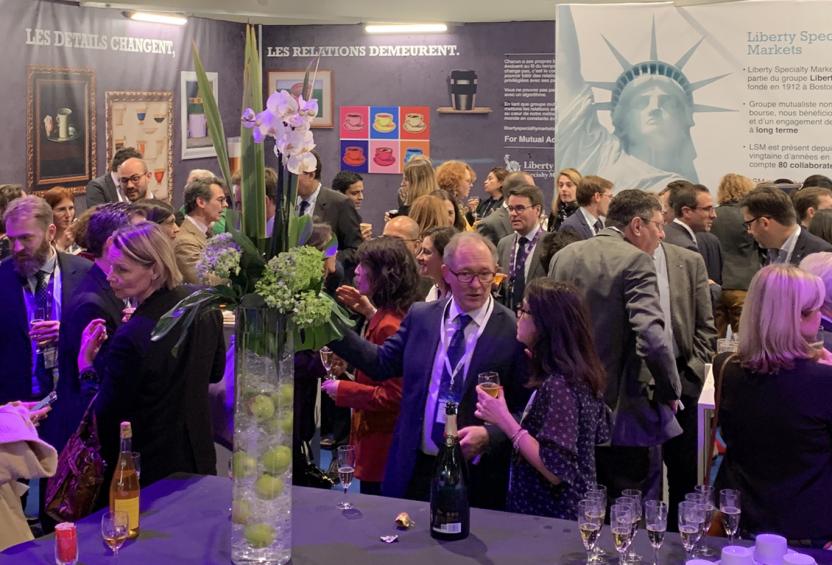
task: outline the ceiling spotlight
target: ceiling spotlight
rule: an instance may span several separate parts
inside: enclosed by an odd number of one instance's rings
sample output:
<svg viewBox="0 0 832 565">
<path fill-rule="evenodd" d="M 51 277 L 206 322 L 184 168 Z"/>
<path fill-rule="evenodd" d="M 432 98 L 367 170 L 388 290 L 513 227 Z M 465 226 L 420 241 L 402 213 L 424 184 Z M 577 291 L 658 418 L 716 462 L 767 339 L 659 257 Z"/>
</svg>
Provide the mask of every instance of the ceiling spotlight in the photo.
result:
<svg viewBox="0 0 832 565">
<path fill-rule="evenodd" d="M 423 33 L 439 33 L 446 32 L 448 26 L 443 23 L 423 23 L 421 24 L 371 24 L 365 25 L 365 32 L 372 34 L 400 34 Z"/>
</svg>

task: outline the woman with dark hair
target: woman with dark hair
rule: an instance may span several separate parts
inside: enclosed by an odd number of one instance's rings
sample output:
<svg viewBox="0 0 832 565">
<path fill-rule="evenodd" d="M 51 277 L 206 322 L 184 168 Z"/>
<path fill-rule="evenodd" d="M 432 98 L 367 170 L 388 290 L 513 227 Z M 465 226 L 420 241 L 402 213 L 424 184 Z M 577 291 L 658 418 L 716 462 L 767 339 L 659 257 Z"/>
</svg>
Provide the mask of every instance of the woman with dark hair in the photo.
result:
<svg viewBox="0 0 832 565">
<path fill-rule="evenodd" d="M 433 280 L 434 284 L 424 299 L 427 303 L 447 296 L 449 288 L 443 277 L 441 268 L 444 261 L 443 256 L 445 247 L 458 231 L 452 227 L 437 227 L 429 229 L 423 233 L 421 245 L 417 255 L 417 260 L 421 276 L 428 277 Z"/>
<path fill-rule="evenodd" d="M 602 398 L 605 381 L 604 371 L 594 346 L 586 309 L 580 294 L 572 285 L 541 277 L 528 283 L 517 326 L 517 340 L 524 344 L 531 355 L 532 375 L 528 386 L 535 388 L 519 425 L 509 411 L 501 391 L 495 399 L 479 388 L 476 416 L 495 425 L 511 439 L 515 449 L 507 505 L 507 511 L 576 520 L 578 503 L 591 484 L 595 483 L 595 445 L 609 440 L 608 410 Z"/>
<path fill-rule="evenodd" d="M 832 244 L 832 210 L 825 209 L 827 210 L 817 210 L 811 220 L 808 229 L 809 233 L 817 236 Z"/>
<path fill-rule="evenodd" d="M 143 199 L 135 202 L 131 207 L 131 211 L 137 215 L 142 216 L 148 221 L 159 225 L 163 231 L 171 240 L 175 240 L 180 230 L 176 220 L 176 212 L 172 206 L 165 202 L 160 200 Z"/>
<path fill-rule="evenodd" d="M 502 187 L 503 182 L 509 173 L 505 168 L 499 167 L 495 167 L 490 170 L 483 183 L 484 190 L 488 194 L 488 198 L 479 202 L 473 214 L 468 217 L 470 223 L 483 219 L 489 215 L 503 204 L 504 198 Z"/>
<path fill-rule="evenodd" d="M 373 380 L 361 371 L 356 371 L 355 380 L 325 380 L 321 387 L 339 406 L 353 409 L 350 443 L 355 447 L 356 455 L 355 475 L 361 482 L 361 492 L 367 494 L 380 494 L 381 482 L 398 415 L 401 398 L 402 381 L 400 377 L 378 382 Z M 370 299 L 376 310 L 368 322 L 364 336 L 370 342 L 379 345 L 398 331 L 402 320 L 417 296 L 419 278 L 412 254 L 402 240 L 391 237 L 381 237 L 364 242 L 359 248 L 359 262 L 355 272 L 355 283 L 359 291 Z"/>
</svg>

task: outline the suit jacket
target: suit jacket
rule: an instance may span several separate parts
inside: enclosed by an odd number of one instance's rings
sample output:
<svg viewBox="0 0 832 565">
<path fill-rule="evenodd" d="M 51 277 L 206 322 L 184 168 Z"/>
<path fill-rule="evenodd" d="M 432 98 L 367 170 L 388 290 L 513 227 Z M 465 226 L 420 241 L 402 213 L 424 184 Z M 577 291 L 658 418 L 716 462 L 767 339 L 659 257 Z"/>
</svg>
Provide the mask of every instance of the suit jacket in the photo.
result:
<svg viewBox="0 0 832 565">
<path fill-rule="evenodd" d="M 379 346 L 362 339 L 353 330 L 346 331 L 343 339 L 330 346 L 340 356 L 375 380 L 382 380 L 399 376 L 403 377 L 401 409 L 387 463 L 382 488 L 383 495 L 404 498 L 410 483 L 421 446 L 425 410 L 435 357 L 440 338 L 440 325 L 448 300 L 413 304 L 397 332 Z M 459 408 L 458 423 L 460 428 L 484 423 L 475 417 L 477 374 L 492 370 L 499 373 L 511 412 L 521 411 L 529 394 L 521 386 L 526 366 L 523 346 L 516 341 L 516 317 L 511 311 L 495 302 L 493 312 L 475 348 L 469 367 Z M 470 466 L 470 497 L 472 505 L 493 508 L 505 508 L 510 445 L 506 437 L 494 426 L 486 425 L 490 438 L 488 452 L 483 455 L 479 464 Z"/>
<path fill-rule="evenodd" d="M 14 267 L 13 258 L 7 258 L 0 265 L 0 333 L 0 404 L 15 400 L 31 400 L 32 344 L 29 335 L 29 326 L 23 292 L 23 282 Z M 58 343 L 59 356 L 66 355 L 60 346 L 64 339 L 66 313 L 65 306 L 69 304 L 76 289 L 92 264 L 83 258 L 58 252 L 58 261 L 61 279 L 61 303 L 62 321 Z M 60 356 L 58 368 L 64 366 L 64 359 Z"/>
<path fill-rule="evenodd" d="M 823 239 L 812 234 L 806 228 L 801 228 L 799 235 L 789 261 L 793 265 L 798 266 L 802 259 L 813 253 L 822 252 L 827 252 L 832 251 L 832 245 Z M 768 256 L 766 253 L 765 258 L 765 265 L 769 264 Z"/>
<path fill-rule="evenodd" d="M 682 432 L 668 403 L 679 398 L 681 386 L 672 349 L 667 337 L 664 320 L 659 300 L 656 272 L 652 258 L 625 240 L 618 230 L 606 227 L 596 237 L 569 245 L 557 253 L 552 259 L 549 276 L 557 280 L 573 282 L 583 293 L 590 312 L 596 348 L 606 370 L 607 380 L 605 400 L 614 411 L 613 445 L 638 446 L 658 445 Z"/>
<path fill-rule="evenodd" d="M 571 231 L 584 240 L 595 236 L 595 234 L 592 228 L 587 222 L 587 220 L 582 212 L 576 211 L 562 222 L 557 231 L 563 231 L 567 230 Z"/>
<path fill-rule="evenodd" d="M 191 284 L 203 284 L 196 272 L 196 266 L 207 243 L 207 235 L 199 230 L 199 229 L 193 222 L 186 218 L 182 224 L 179 232 L 174 241 L 174 248 L 178 267 L 183 276 L 184 283 Z"/>
<path fill-rule="evenodd" d="M 93 264 L 76 289 L 68 304 L 63 306 L 63 339 L 59 346 L 63 363 L 60 369 L 60 376 L 56 389 L 59 398 L 53 405 L 49 416 L 42 425 L 42 436 L 59 451 L 63 448 L 70 435 L 75 431 L 91 399 L 82 388 L 78 376 L 77 359 L 83 331 L 90 321 L 99 318 L 105 320 L 108 336 L 113 336 L 120 325 L 123 314 L 124 302 L 115 296 L 103 272 L 97 265 Z M 108 345 L 106 341 L 101 351 L 105 351 Z"/>
<path fill-rule="evenodd" d="M 507 209 L 502 206 L 478 223 L 476 228 L 479 233 L 490 240 L 496 246 L 502 238 L 513 233 Z"/>
<path fill-rule="evenodd" d="M 510 304 L 509 289 L 509 278 L 511 271 L 512 262 L 515 246 L 516 233 L 512 233 L 502 238 L 497 245 L 498 257 L 498 262 L 500 271 L 508 275 L 502 284 L 500 290 L 500 294 L 502 298 L 502 303 L 513 310 L 519 305 Z M 540 258 L 543 246 L 541 244 L 543 238 L 546 234 L 540 226 L 541 234 L 532 252 L 531 260 L 525 280 L 525 284 L 536 278 L 547 276 L 546 270 L 542 264 Z"/>
<path fill-rule="evenodd" d="M 696 232 L 696 239 L 699 252 L 705 262 L 708 278 L 712 280 L 721 287 L 723 280 L 723 255 L 721 245 L 719 239 L 713 234 L 709 232 Z"/>
<path fill-rule="evenodd" d="M 215 309 L 205 310 L 198 314 L 176 358 L 170 353 L 182 334 L 181 323 L 157 343 L 150 340 L 151 333 L 159 318 L 193 290 L 183 286 L 172 290 L 160 289 L 140 304 L 129 321 L 118 329 L 106 351 L 97 355 L 94 366 L 101 381 L 99 392 L 94 404 L 103 454 L 109 465 L 104 485 L 108 483 L 117 459 L 119 444 L 119 422 L 129 420 L 133 425 L 133 449 L 142 455 L 142 485 L 150 484 L 172 473 L 217 474 L 207 385 L 221 381 L 225 363 L 225 352 L 221 314 Z"/>
<path fill-rule="evenodd" d="M 313 216 L 320 221 L 330 225 L 338 240 L 338 260 L 344 265 L 345 275 L 348 280 L 352 280 L 352 274 L 357 264 L 357 250 L 363 240 L 360 231 L 360 218 L 351 200 L 340 192 L 321 186 L 316 201 Z"/>
<path fill-rule="evenodd" d="M 671 222 L 664 225 L 665 236 L 664 241 L 695 252 L 699 252 L 697 245 L 696 239 L 691 237 L 690 233 L 682 226 L 675 222 Z"/>
<path fill-rule="evenodd" d="M 112 178 L 110 171 L 108 171 L 103 175 L 93 179 L 89 182 L 86 188 L 86 207 L 90 208 L 93 206 L 109 202 L 118 202 L 118 197 L 117 188 Z"/>
<path fill-rule="evenodd" d="M 710 233 L 719 239 L 721 249 L 725 259 L 722 271 L 722 288 L 730 290 L 747 290 L 751 279 L 761 267 L 761 260 L 758 246 L 752 237 L 743 226 L 743 218 L 738 204 L 734 202 L 720 205 L 716 210 L 717 216 L 714 222 Z"/>
<path fill-rule="evenodd" d="M 669 244 L 663 244 L 667 265 L 673 335 L 678 349 L 677 365 L 681 382 L 683 395 L 698 399 L 704 384 L 705 374 L 705 364 L 711 362 L 715 349 L 716 332 L 705 264 L 700 254 Z"/>
</svg>

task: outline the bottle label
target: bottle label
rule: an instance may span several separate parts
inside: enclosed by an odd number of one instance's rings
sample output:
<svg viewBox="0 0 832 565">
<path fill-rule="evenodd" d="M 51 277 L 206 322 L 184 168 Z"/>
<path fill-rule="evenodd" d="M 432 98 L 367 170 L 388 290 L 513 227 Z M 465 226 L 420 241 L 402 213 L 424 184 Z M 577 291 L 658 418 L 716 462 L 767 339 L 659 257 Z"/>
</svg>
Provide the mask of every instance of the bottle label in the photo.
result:
<svg viewBox="0 0 832 565">
<path fill-rule="evenodd" d="M 128 515 L 128 526 L 130 530 L 136 530 L 139 526 L 139 496 L 128 499 L 114 499 L 113 511 L 125 511 Z"/>
<path fill-rule="evenodd" d="M 447 534 L 458 534 L 462 532 L 462 526 L 461 522 L 454 522 L 452 523 L 448 523 L 438 524 L 434 525 L 432 529 L 437 532 Z"/>
</svg>

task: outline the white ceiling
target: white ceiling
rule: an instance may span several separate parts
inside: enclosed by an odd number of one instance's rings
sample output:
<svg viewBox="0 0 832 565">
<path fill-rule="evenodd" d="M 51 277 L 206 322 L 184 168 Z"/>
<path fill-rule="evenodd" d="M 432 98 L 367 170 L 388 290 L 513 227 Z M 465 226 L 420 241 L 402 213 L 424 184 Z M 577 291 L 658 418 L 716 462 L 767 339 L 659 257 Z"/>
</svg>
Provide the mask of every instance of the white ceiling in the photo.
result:
<svg viewBox="0 0 832 565">
<path fill-rule="evenodd" d="M 106 2 L 91 2 L 82 0 L 79 4 L 124 9 L 137 9 L 178 12 L 187 15 L 234 21 L 279 25 L 343 24 L 415 22 L 442 22 L 453 23 L 511 21 L 554 20 L 557 0 L 386 0 L 263 0 L 133 0 Z M 582 0 L 583 3 L 604 3 L 618 0 Z M 698 4 L 698 0 L 684 2 Z"/>
</svg>

